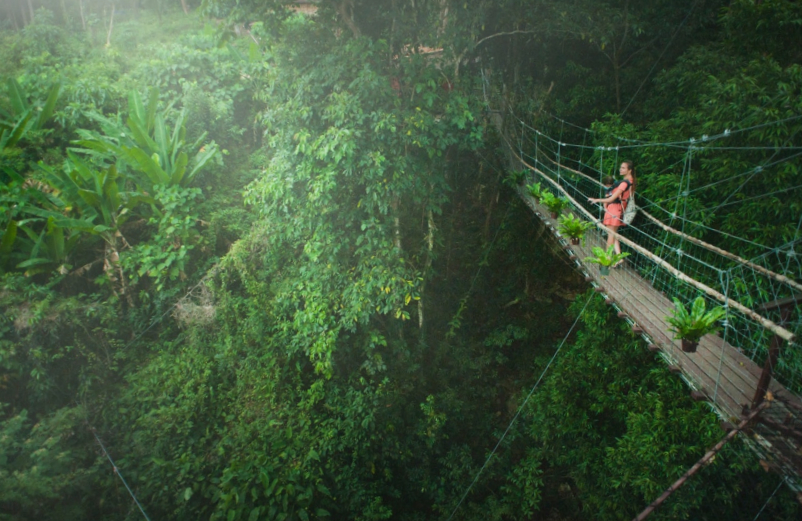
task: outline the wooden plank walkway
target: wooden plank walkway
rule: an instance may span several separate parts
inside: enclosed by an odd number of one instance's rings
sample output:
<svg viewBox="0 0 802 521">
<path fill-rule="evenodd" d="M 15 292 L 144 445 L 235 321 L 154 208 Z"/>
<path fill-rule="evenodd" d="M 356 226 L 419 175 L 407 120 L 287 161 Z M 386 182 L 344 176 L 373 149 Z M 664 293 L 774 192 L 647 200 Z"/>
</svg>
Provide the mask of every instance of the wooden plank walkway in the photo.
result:
<svg viewBox="0 0 802 521">
<path fill-rule="evenodd" d="M 642 333 L 655 351 L 660 351 L 672 370 L 679 372 L 694 392 L 695 398 L 707 400 L 721 418 L 734 424 L 738 422 L 752 401 L 762 368 L 716 334 L 702 337 L 696 353 L 682 352 L 680 340 L 673 340 L 666 317 L 671 315 L 673 303 L 626 263 L 622 267 L 611 269 L 608 277 L 601 276 L 598 265 L 584 262 L 594 246 L 605 247 L 606 239 L 598 228 L 588 232 L 585 245 L 572 245 L 557 231 L 557 220 L 551 218 L 547 208 L 535 202 L 521 186 L 518 192 L 521 198 L 549 228 L 569 255 L 582 269 L 588 278 L 605 297 L 607 301 L 620 309 L 619 316 L 632 322 L 634 330 Z M 769 464 L 802 486 L 802 444 L 773 430 L 764 428 L 752 430 L 760 457 L 777 461 Z M 768 389 L 776 396 L 782 397 L 786 404 L 775 400 L 762 415 L 799 431 L 802 426 L 802 401 L 773 380 Z"/>
</svg>

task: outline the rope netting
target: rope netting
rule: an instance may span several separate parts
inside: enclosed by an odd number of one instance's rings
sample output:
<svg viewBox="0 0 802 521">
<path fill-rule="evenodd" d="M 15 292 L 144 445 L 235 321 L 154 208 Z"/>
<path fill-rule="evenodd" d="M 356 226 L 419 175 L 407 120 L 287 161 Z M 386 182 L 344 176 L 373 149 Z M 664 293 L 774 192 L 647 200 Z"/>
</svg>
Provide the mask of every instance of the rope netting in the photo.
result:
<svg viewBox="0 0 802 521">
<path fill-rule="evenodd" d="M 802 356 L 797 339 L 802 331 L 802 283 L 802 267 L 793 246 L 801 239 L 798 226 L 793 240 L 778 246 L 739 237 L 703 224 L 697 219 L 699 211 L 689 209 L 690 194 L 705 187 L 696 183 L 693 174 L 696 158 L 705 152 L 695 140 L 689 140 L 677 158 L 680 142 L 654 144 L 622 139 L 619 146 L 598 146 L 583 139 L 583 144 L 571 144 L 554 137 L 565 121 L 550 134 L 508 113 L 506 129 L 510 149 L 528 172 L 528 183 L 538 183 L 558 196 L 567 196 L 572 207 L 567 211 L 587 220 L 602 220 L 603 206 L 587 202 L 588 198 L 603 198 L 602 176 L 616 174 L 626 147 L 628 158 L 634 146 L 655 155 L 662 150 L 671 150 L 666 169 L 679 178 L 676 196 L 657 202 L 646 198 L 636 185 L 635 199 L 640 211 L 634 222 L 623 229 L 622 249 L 631 255 L 626 259 L 629 269 L 670 299 L 676 298 L 688 306 L 698 295 L 706 299 L 707 307 L 726 306 L 728 314 L 719 337 L 761 367 L 766 362 L 772 337 L 778 335 L 784 339 L 773 378 L 794 395 L 802 394 Z M 736 357 L 721 355 L 716 373 L 719 378 L 746 370 Z M 726 237 L 725 245 L 743 243 L 745 252 L 762 251 L 758 256 L 729 251 L 711 243 L 710 237 Z M 741 176 L 745 179 L 780 164 L 773 155 L 771 160 Z M 598 227 L 591 235 L 593 243 L 603 244 L 605 232 Z M 755 393 L 753 377 L 735 385 L 753 387 L 742 389 L 745 394 Z M 731 201 L 724 200 L 715 208 L 705 210 L 724 212 Z M 705 137 L 704 142 L 721 150 L 714 138 Z M 717 380 L 714 395 L 720 391 Z"/>
</svg>

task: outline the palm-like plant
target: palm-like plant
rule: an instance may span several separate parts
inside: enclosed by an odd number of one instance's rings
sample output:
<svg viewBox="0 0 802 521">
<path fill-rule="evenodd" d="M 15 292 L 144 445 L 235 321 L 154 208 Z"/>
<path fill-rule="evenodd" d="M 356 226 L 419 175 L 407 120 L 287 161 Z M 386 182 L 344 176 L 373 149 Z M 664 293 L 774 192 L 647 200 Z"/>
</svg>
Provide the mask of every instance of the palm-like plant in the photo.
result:
<svg viewBox="0 0 802 521">
<path fill-rule="evenodd" d="M 546 190 L 542 187 L 540 182 L 526 186 L 531 196 L 538 202 L 539 202 L 543 195 Z"/>
<path fill-rule="evenodd" d="M 576 217 L 572 212 L 567 215 L 560 216 L 558 223 L 558 227 L 561 233 L 567 236 L 571 239 L 572 244 L 578 244 L 580 240 L 583 240 L 587 230 L 593 228 L 594 224 Z"/>
<path fill-rule="evenodd" d="M 92 117 L 100 122 L 105 135 L 100 135 L 90 131 L 79 131 L 83 139 L 78 143 L 91 151 L 109 155 L 124 162 L 140 175 L 137 180 L 141 190 L 153 193 L 153 186 L 160 185 L 167 187 L 175 185 L 187 186 L 194 178 L 219 152 L 216 144 L 212 142 L 202 146 L 206 133 L 200 136 L 195 143 L 187 145 L 184 140 L 186 135 L 185 114 L 182 110 L 170 132 L 165 121 L 165 111 L 157 111 L 158 89 L 152 89 L 146 107 L 136 91 L 129 92 L 129 116 L 125 126 L 114 120 L 98 115 Z M 198 150 L 190 167 L 187 150 Z"/>
<path fill-rule="evenodd" d="M 678 298 L 674 298 L 674 308 L 672 317 L 666 317 L 668 322 L 672 327 L 668 330 L 675 334 L 675 339 L 681 339 L 683 351 L 688 352 L 695 352 L 699 341 L 704 335 L 719 331 L 722 327 L 716 323 L 726 316 L 726 309 L 722 306 L 715 307 L 707 312 L 704 297 L 699 296 L 694 301 L 689 312 Z"/>
<path fill-rule="evenodd" d="M 10 103 L 11 113 L 0 113 L 3 118 L 14 122 L 0 120 L 0 148 L 14 146 L 25 134 L 29 130 L 41 130 L 53 114 L 61 91 L 61 84 L 55 84 L 51 89 L 45 102 L 38 106 L 30 103 L 26 94 L 14 78 L 8 80 L 7 89 Z"/>
<path fill-rule="evenodd" d="M 592 249 L 593 257 L 588 257 L 584 260 L 587 262 L 599 264 L 601 275 L 609 275 L 609 267 L 613 266 L 631 254 L 627 252 L 617 253 L 614 252 L 614 244 L 605 250 L 600 247 L 593 247 Z"/>
<path fill-rule="evenodd" d="M 511 186 L 516 187 L 520 185 L 526 178 L 526 170 L 517 170 L 513 171 L 510 171 L 504 181 L 504 182 L 509 184 Z"/>
<path fill-rule="evenodd" d="M 65 169 L 59 170 L 40 164 L 39 168 L 43 173 L 43 179 L 54 191 L 50 199 L 56 204 L 57 211 L 34 208 L 27 209 L 29 213 L 48 219 L 52 218 L 54 223 L 99 236 L 104 242 L 104 270 L 112 283 L 118 282 L 125 294 L 125 279 L 118 261 L 120 249 L 129 246 L 119 227 L 126 222 L 135 206 L 142 203 L 154 204 L 153 199 L 141 193 L 123 191 L 124 184 L 114 165 L 106 168 L 97 168 L 83 161 L 72 152 L 68 152 L 69 161 L 65 162 Z M 75 212 L 79 219 L 69 219 L 63 215 L 68 212 Z"/>
<path fill-rule="evenodd" d="M 35 275 L 39 273 L 56 271 L 62 274 L 67 273 L 69 268 L 68 259 L 74 250 L 81 235 L 78 230 L 61 226 L 57 222 L 57 218 L 52 216 L 47 218 L 43 229 L 38 233 L 27 223 L 17 226 L 27 237 L 27 241 L 22 237 L 22 241 L 27 243 L 28 248 L 26 253 L 27 259 L 17 264 L 17 268 L 24 269 L 27 276 Z"/>
<path fill-rule="evenodd" d="M 545 191 L 542 195 L 542 202 L 549 209 L 552 218 L 555 218 L 570 204 L 567 198 L 555 196 L 552 192 Z"/>
</svg>

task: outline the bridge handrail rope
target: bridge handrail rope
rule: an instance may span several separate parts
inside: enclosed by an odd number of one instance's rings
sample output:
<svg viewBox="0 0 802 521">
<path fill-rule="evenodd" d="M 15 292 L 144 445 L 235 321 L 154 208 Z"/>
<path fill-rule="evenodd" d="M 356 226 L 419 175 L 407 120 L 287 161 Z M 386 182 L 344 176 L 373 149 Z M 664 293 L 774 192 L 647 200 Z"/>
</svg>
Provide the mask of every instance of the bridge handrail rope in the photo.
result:
<svg viewBox="0 0 802 521">
<path fill-rule="evenodd" d="M 769 147 L 776 152 L 764 163 L 730 178 L 718 180 L 693 189 L 688 194 L 695 192 L 748 175 L 752 177 L 768 168 L 802 156 L 802 151 L 773 161 L 779 150 L 798 150 L 802 147 Z M 512 114 L 524 127 L 543 137 L 560 147 L 567 147 L 598 150 L 603 154 L 603 150 L 615 150 L 617 155 L 619 150 L 625 148 L 633 148 L 621 145 L 613 146 L 590 146 L 567 143 L 557 140 L 526 123 L 516 116 Z M 683 148 L 689 151 L 696 150 L 714 150 L 719 149 L 700 146 L 692 138 L 686 146 L 676 148 Z M 771 194 L 763 194 L 757 198 L 802 188 L 802 186 L 795 186 L 776 191 Z M 668 202 L 681 199 L 682 194 L 662 202 Z M 664 146 L 664 143 L 654 143 L 650 145 L 645 144 L 642 146 Z M 652 202 L 647 206 L 655 206 L 665 211 L 656 202 Z M 734 204 L 746 201 L 740 200 L 729 204 Z M 710 209 L 701 209 L 694 212 L 705 211 Z M 705 140 L 714 139 L 704 136 Z"/>
<path fill-rule="evenodd" d="M 775 248 L 770 247 L 721 230 L 709 226 L 695 220 L 693 225 L 710 231 L 748 244 L 755 247 L 764 249 L 769 253 L 774 252 Z M 680 215 L 671 212 L 660 206 L 655 202 L 650 201 L 648 205 L 643 206 L 639 206 L 639 211 L 645 211 L 645 208 L 653 206 L 665 213 L 675 218 L 685 221 L 686 219 Z M 658 173 L 659 174 L 669 170 L 680 163 L 685 163 L 687 158 L 683 158 Z M 574 160 L 581 166 L 585 166 L 592 170 L 596 169 L 585 163 Z M 676 200 L 678 198 L 672 198 L 667 200 L 668 202 Z M 711 183 L 706 186 L 712 186 L 716 183 Z M 643 196 L 639 196 L 643 199 L 649 200 Z"/>
<path fill-rule="evenodd" d="M 772 271 L 743 258 L 676 229 L 664 223 L 648 212 L 639 207 L 639 212 L 658 226 L 668 232 L 679 236 L 706 249 L 735 261 L 776 280 L 792 287 L 802 292 L 802 285 L 784 275 Z M 600 186 L 604 186 L 598 180 L 580 171 L 573 169 L 555 161 L 546 155 L 547 159 L 558 167 L 572 172 L 579 175 Z"/>
<path fill-rule="evenodd" d="M 686 140 L 665 142 L 656 142 L 637 139 L 626 138 L 614 135 L 611 136 L 620 141 L 634 143 L 634 145 L 625 145 L 621 148 L 635 148 L 660 146 L 678 148 L 685 148 L 689 145 L 698 145 L 702 143 L 709 143 L 719 139 L 731 137 L 737 134 L 769 126 L 798 120 L 802 119 L 802 115 L 796 115 L 781 119 L 736 129 L 727 129 L 717 134 L 709 135 L 704 135 L 699 138 L 690 138 Z M 740 147 L 704 147 L 710 150 L 798 150 L 802 147 L 748 146 Z M 579 130 L 596 134 L 599 132 L 566 121 L 547 111 L 544 111 L 549 117 Z M 578 145 L 571 145 L 581 148 L 599 148 L 591 145 L 582 146 Z M 550 136 L 544 136 L 554 141 Z M 535 130 L 530 125 L 530 129 Z"/>
<path fill-rule="evenodd" d="M 616 232 L 609 231 L 602 223 L 572 197 L 558 182 L 552 179 L 542 171 L 528 163 L 514 151 L 514 147 L 509 142 L 505 135 L 503 138 L 507 144 L 510 151 L 519 162 L 546 180 L 565 196 L 577 210 L 584 214 L 598 229 L 611 233 L 620 241 L 666 270 L 680 280 L 693 286 L 722 303 L 737 310 L 787 342 L 795 342 L 795 335 L 791 332 L 757 313 L 748 307 L 724 295 L 707 285 L 694 279 L 682 272 L 666 261 L 629 239 Z"/>
<path fill-rule="evenodd" d="M 777 251 L 777 248 L 773 248 L 750 240 L 709 226 L 694 220 L 693 225 L 723 236 L 766 250 L 764 253 L 752 259 L 752 261 Z M 686 218 L 663 208 L 656 203 L 651 201 L 647 197 L 640 196 L 640 198 L 650 202 L 648 205 L 638 207 L 638 211 L 645 211 L 646 208 L 653 206 L 672 217 L 672 219 L 678 219 L 684 222 Z M 661 174 L 675 167 L 680 163 L 686 162 L 685 157 L 657 173 Z M 576 163 L 592 170 L 596 170 L 596 168 L 586 163 L 571 159 Z M 712 186 L 717 183 L 709 183 L 707 187 Z M 677 200 L 672 198 L 667 201 Z"/>
<path fill-rule="evenodd" d="M 766 281 L 772 284 L 772 280 L 781 284 L 782 289 L 774 287 L 769 288 L 769 291 L 774 293 L 774 301 L 789 295 L 781 295 L 789 292 L 791 295 L 800 293 L 799 289 L 802 285 L 793 280 L 762 266 L 756 265 L 754 261 L 748 261 L 752 264 L 745 264 L 729 256 L 717 252 L 709 248 L 705 248 L 698 243 L 699 239 L 694 238 L 687 241 L 701 247 L 715 255 L 719 255 L 725 259 L 731 261 L 735 260 L 738 264 L 725 269 L 733 274 L 736 270 L 756 267 L 749 272 L 753 275 L 759 274 L 766 277 Z M 690 221 L 684 216 L 677 213 L 676 210 L 672 212 L 663 208 L 656 203 L 649 201 L 647 198 L 641 197 L 641 200 L 646 200 L 648 204 L 639 206 L 639 210 L 643 211 L 647 208 L 653 206 L 669 215 L 672 219 L 680 219 L 684 227 L 685 223 L 691 222 L 694 227 L 701 227 L 716 233 L 741 241 L 745 242 L 753 246 L 766 249 L 770 253 L 779 254 L 781 249 L 769 247 L 762 244 L 755 243 L 746 239 L 739 237 L 705 225 L 699 222 L 694 221 Z M 719 276 L 722 270 L 714 266 L 710 265 L 698 258 L 688 254 L 688 252 L 681 250 L 681 246 L 678 248 L 664 244 L 665 240 L 657 240 L 655 236 L 650 236 L 643 228 L 632 228 L 645 235 L 648 238 L 655 241 L 662 246 L 667 246 L 673 250 L 672 252 L 679 256 L 692 259 L 696 262 L 704 265 L 708 268 L 712 268 L 715 271 L 719 272 Z M 773 163 L 767 164 L 751 169 L 736 177 L 747 175 L 754 176 L 755 172 L 772 165 L 787 161 L 801 154 L 794 154 L 796 155 L 786 157 Z M 535 146 L 536 150 L 546 150 L 549 152 L 544 154 L 551 163 L 556 163 L 548 154 L 556 155 L 556 150 L 549 150 L 549 148 L 543 146 L 539 147 Z M 601 172 L 602 167 L 598 170 L 593 166 L 571 158 L 565 155 L 566 160 L 574 161 L 587 168 Z M 753 287 L 757 289 L 758 293 L 763 292 L 765 287 L 756 279 Z M 580 172 L 583 179 L 587 179 L 592 180 L 594 185 L 598 185 L 599 182 Z M 684 192 L 678 195 L 674 200 L 678 201 L 689 194 Z M 785 260 L 785 265 L 793 254 L 790 247 L 789 251 L 785 252 L 788 259 Z M 537 136 L 542 135 L 547 138 L 549 137 L 536 129 L 532 129 Z M 600 154 L 603 155 L 605 149 L 613 149 L 616 147 L 600 147 Z M 675 234 L 683 242 L 688 235 Z M 574 173 L 578 171 L 561 164 L 559 165 Z M 718 183 L 719 181 L 693 190 L 696 191 L 703 189 L 708 186 Z M 573 146 L 565 143 L 558 143 L 558 147 L 569 146 Z M 577 186 L 571 188 L 578 192 L 583 193 Z M 534 157 L 536 164 L 543 163 L 535 157 Z M 522 127 L 527 128 L 532 128 L 527 126 L 521 120 Z M 753 296 L 746 295 L 747 300 L 752 300 Z M 682 160 L 687 163 L 689 158 L 687 156 Z M 511 114 L 513 118 L 520 121 L 520 119 Z M 798 228 L 802 228 L 802 222 L 801 220 Z M 785 246 L 791 246 L 795 240 Z M 784 265 L 782 259 L 778 265 Z M 772 194 L 764 194 L 765 197 Z M 534 143 L 530 138 L 529 142 Z M 542 141 L 548 141 L 546 138 Z M 743 200 L 739 200 L 738 202 L 743 202 Z M 785 270 L 790 269 L 786 267 Z"/>
</svg>

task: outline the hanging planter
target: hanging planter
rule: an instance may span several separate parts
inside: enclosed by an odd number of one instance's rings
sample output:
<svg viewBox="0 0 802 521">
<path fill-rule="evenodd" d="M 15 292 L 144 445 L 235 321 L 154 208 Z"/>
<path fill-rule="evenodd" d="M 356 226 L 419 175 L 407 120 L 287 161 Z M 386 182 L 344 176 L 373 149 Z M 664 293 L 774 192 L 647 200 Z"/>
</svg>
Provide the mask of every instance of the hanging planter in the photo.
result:
<svg viewBox="0 0 802 521">
<path fill-rule="evenodd" d="M 688 353 L 696 353 L 698 345 L 698 341 L 693 341 L 685 339 L 681 340 L 682 351 Z"/>
<path fill-rule="evenodd" d="M 586 257 L 585 260 L 587 262 L 599 264 L 600 268 L 600 274 L 603 276 L 608 276 L 610 267 L 615 265 L 631 254 L 624 252 L 616 254 L 614 251 L 614 246 L 612 245 L 606 250 L 596 246 L 592 248 L 593 257 Z"/>
<path fill-rule="evenodd" d="M 690 313 L 678 299 L 674 297 L 674 305 L 673 316 L 665 318 L 671 326 L 669 330 L 675 334 L 675 339 L 680 339 L 683 352 L 691 353 L 696 352 L 699 341 L 704 335 L 716 332 L 722 328 L 716 323 L 726 315 L 726 309 L 722 306 L 718 306 L 707 312 L 704 298 L 700 296 L 693 301 Z"/>
<path fill-rule="evenodd" d="M 583 242 L 586 231 L 593 227 L 593 224 L 577 217 L 572 213 L 560 217 L 558 223 L 559 231 L 566 236 L 569 237 L 572 245 L 579 245 L 581 240 Z"/>
<path fill-rule="evenodd" d="M 551 214 L 552 219 L 556 219 L 563 210 L 570 204 L 567 198 L 557 197 L 551 192 L 544 192 L 541 197 L 543 203 L 548 209 Z"/>
<path fill-rule="evenodd" d="M 539 203 L 541 199 L 543 194 L 546 190 L 541 187 L 541 183 L 538 182 L 527 186 L 530 194 L 534 199 L 536 203 Z"/>
</svg>

